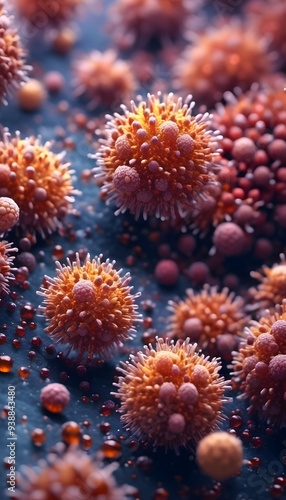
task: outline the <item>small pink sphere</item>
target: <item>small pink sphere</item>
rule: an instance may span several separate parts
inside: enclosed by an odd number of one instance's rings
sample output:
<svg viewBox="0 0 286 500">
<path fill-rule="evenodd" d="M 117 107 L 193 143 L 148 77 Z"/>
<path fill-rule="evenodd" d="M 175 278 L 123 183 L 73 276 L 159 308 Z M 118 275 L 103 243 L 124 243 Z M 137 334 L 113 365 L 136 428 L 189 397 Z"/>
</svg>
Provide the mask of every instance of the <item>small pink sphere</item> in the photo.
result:
<svg viewBox="0 0 286 500">
<path fill-rule="evenodd" d="M 233 157 L 239 162 L 243 162 L 248 163 L 252 161 L 254 157 L 256 151 L 256 147 L 254 141 L 246 137 L 241 137 L 234 141 L 232 152 Z"/>
<path fill-rule="evenodd" d="M 195 262 L 189 267 L 188 272 L 188 276 L 191 281 L 196 285 L 199 285 L 204 283 L 208 281 L 209 275 L 209 267 L 203 262 Z"/>
<path fill-rule="evenodd" d="M 244 251 L 247 243 L 245 234 L 241 227 L 236 224 L 232 222 L 224 222 L 217 226 L 213 235 L 213 242 L 217 249 L 219 253 L 225 256 L 232 256 L 241 255 Z"/>
<path fill-rule="evenodd" d="M 48 91 L 55 94 L 61 92 L 63 89 L 65 85 L 65 80 L 62 74 L 56 71 L 51 71 L 47 73 L 46 74 L 44 78 L 44 82 L 46 86 Z"/>
<path fill-rule="evenodd" d="M 55 383 L 51 383 L 43 388 L 41 391 L 40 398 L 41 405 L 47 410 L 54 413 L 60 413 L 66 408 L 69 403 L 70 399 L 70 394 L 67 388 L 63 384 Z"/>
<path fill-rule="evenodd" d="M 95 288 L 93 284 L 90 280 L 80 280 L 74 285 L 73 290 L 73 294 L 75 298 L 78 302 L 92 302 L 94 301 L 95 293 Z"/>
<path fill-rule="evenodd" d="M 155 268 L 155 277 L 160 284 L 167 286 L 171 286 L 175 285 L 179 277 L 179 269 L 177 264 L 174 261 L 167 259 L 166 259 L 159 261 Z"/>
<path fill-rule="evenodd" d="M 0 234 L 5 232 L 10 229 L 18 222 L 19 218 L 19 208 L 12 198 L 4 197 L 0 197 Z"/>
<path fill-rule="evenodd" d="M 185 419 L 183 415 L 178 413 L 173 413 L 169 418 L 168 424 L 168 428 L 170 431 L 171 432 L 175 434 L 179 434 L 183 432 L 185 428 L 185 423 L 186 425 Z"/>
<path fill-rule="evenodd" d="M 190 235 L 185 235 L 181 236 L 178 242 L 178 250 L 183 254 L 186 256 L 191 256 L 194 251 L 196 247 L 196 241 L 194 237 Z"/>
</svg>

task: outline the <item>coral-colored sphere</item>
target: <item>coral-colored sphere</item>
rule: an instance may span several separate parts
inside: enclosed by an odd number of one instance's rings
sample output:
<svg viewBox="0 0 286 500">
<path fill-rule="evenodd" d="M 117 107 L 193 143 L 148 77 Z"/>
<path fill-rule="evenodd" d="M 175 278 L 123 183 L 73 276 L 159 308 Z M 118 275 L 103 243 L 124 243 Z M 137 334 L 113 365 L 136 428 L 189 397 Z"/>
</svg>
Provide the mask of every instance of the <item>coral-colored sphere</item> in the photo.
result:
<svg viewBox="0 0 286 500">
<path fill-rule="evenodd" d="M 89 101 L 89 108 L 94 108 L 97 106 L 111 106 L 113 107 L 129 100 L 134 92 L 136 84 L 133 72 L 131 66 L 128 62 L 118 58 L 117 53 L 113 50 L 109 50 L 102 52 L 95 50 L 88 54 L 84 54 L 80 59 L 75 62 L 74 67 L 75 80 L 74 82 L 76 95 L 83 95 Z"/>
<path fill-rule="evenodd" d="M 51 383 L 46 386 L 41 390 L 40 401 L 42 406 L 47 410 L 54 413 L 59 413 L 65 410 L 65 409 L 69 403 L 70 399 L 70 394 L 67 388 L 63 384 L 55 383 Z"/>
<path fill-rule="evenodd" d="M 5 2 L 0 1 L 0 44 L 1 48 L 0 55 L 0 65 L 1 69 L 0 80 L 0 104 L 7 104 L 5 97 L 11 92 L 11 90 L 27 79 L 26 72 L 30 68 L 26 66 L 24 61 L 25 53 L 21 45 L 19 37 L 16 29 L 12 28 L 11 24 L 12 18 L 8 16 L 4 8 Z"/>
<path fill-rule="evenodd" d="M 57 26 L 70 20 L 75 14 L 79 5 L 83 3 L 86 0 L 62 0 L 54 2 L 44 2 L 41 0 L 29 0 L 28 2 L 25 0 L 11 0 L 20 15 L 25 17 L 34 27 L 41 31 L 46 28 L 52 26 Z"/>
<path fill-rule="evenodd" d="M 237 344 L 238 337 L 242 332 L 249 319 L 249 318 L 244 312 L 244 302 L 242 298 L 231 292 L 225 287 L 220 293 L 216 287 L 211 287 L 206 284 L 201 292 L 196 294 L 192 289 L 187 289 L 187 298 L 178 302 L 169 301 L 168 309 L 173 314 L 168 318 L 167 337 L 174 339 L 186 339 L 188 336 L 192 342 L 197 342 L 199 348 L 203 349 L 205 353 L 214 356 L 221 356 L 230 361 L 231 359 L 231 352 Z M 221 339 L 225 336 L 225 342 Z"/>
<path fill-rule="evenodd" d="M 46 98 L 46 92 L 43 84 L 39 80 L 35 79 L 31 79 L 20 87 L 17 94 L 17 100 L 19 105 L 23 110 L 28 111 L 35 111 L 39 109 L 43 103 Z"/>
<path fill-rule="evenodd" d="M 9 285 L 9 281 L 14 280 L 14 276 L 11 271 L 15 269 L 12 267 L 15 256 L 10 255 L 10 252 L 16 252 L 19 250 L 16 248 L 12 248 L 13 244 L 6 241 L 0 241 L 0 295 L 7 295 L 10 291 Z"/>
<path fill-rule="evenodd" d="M 112 473 L 117 469 L 117 464 L 113 463 L 104 467 L 99 463 L 94 462 L 87 453 L 77 450 L 67 451 L 64 455 L 59 445 L 60 455 L 49 453 L 49 463 L 45 464 L 42 460 L 38 467 L 35 471 L 27 468 L 24 475 L 19 476 L 18 488 L 16 491 L 21 500 L 35 500 L 41 498 L 41 500 L 60 500 L 72 498 L 74 493 L 77 500 L 84 500 L 88 499 L 97 500 L 126 500 L 128 494 L 134 493 L 134 488 L 127 485 L 118 487 Z"/>
<path fill-rule="evenodd" d="M 176 449 L 181 446 L 186 446 L 194 444 L 203 436 L 215 428 L 222 418 L 221 411 L 223 403 L 228 400 L 224 397 L 224 392 L 228 387 L 223 377 L 219 377 L 220 365 L 216 359 L 210 360 L 202 355 L 195 352 L 197 345 L 189 345 L 189 338 L 183 343 L 165 343 L 163 339 L 159 339 L 155 350 L 151 347 L 145 347 L 145 353 L 138 353 L 136 357 L 132 356 L 130 363 L 122 363 L 122 368 L 117 368 L 123 375 L 116 384 L 119 393 L 113 394 L 121 400 L 122 421 L 138 439 L 149 439 L 157 446 Z"/>
<path fill-rule="evenodd" d="M 128 286 L 131 279 L 129 273 L 122 277 L 120 275 L 121 271 L 114 269 L 115 261 L 101 262 L 101 256 L 91 261 L 89 254 L 81 267 L 78 254 L 72 265 L 68 259 L 68 266 L 63 266 L 57 262 L 57 277 L 53 279 L 46 276 L 46 283 L 41 286 L 41 291 L 37 293 L 45 298 L 41 309 L 49 324 L 45 330 L 48 335 L 57 341 L 69 345 L 69 351 L 72 349 L 76 351 L 79 360 L 86 359 L 91 362 L 95 357 L 109 358 L 117 347 L 133 336 L 135 323 L 140 322 L 140 316 L 137 312 L 137 306 L 133 303 L 140 294 L 131 295 L 132 287 Z"/>
<path fill-rule="evenodd" d="M 10 229 L 18 222 L 19 218 L 19 208 L 13 199 L 6 197 L 0 197 L 0 233 L 3 233 Z M 0 168 L 1 170 L 1 165 Z"/>
<path fill-rule="evenodd" d="M 263 266 L 262 272 L 253 271 L 250 273 L 252 277 L 260 281 L 257 287 L 252 287 L 250 290 L 250 295 L 260 309 L 265 308 L 273 307 L 277 304 L 281 304 L 286 297 L 286 261 L 285 257 L 282 253 L 280 256 L 281 262 L 272 266 L 272 267 Z"/>
<path fill-rule="evenodd" d="M 192 117 L 191 112 L 194 103 L 189 104 L 189 100 L 183 105 L 181 98 L 176 101 L 172 93 L 162 100 L 160 92 L 157 96 L 148 96 L 148 102 L 140 101 L 138 105 L 131 101 L 131 111 L 124 107 L 124 115 L 115 114 L 107 123 L 105 131 L 105 139 L 101 140 L 101 146 L 96 156 L 99 167 L 95 168 L 96 176 L 102 186 L 102 193 L 107 195 L 107 203 L 114 200 L 118 208 L 115 215 L 129 211 L 137 218 L 142 214 L 145 220 L 149 216 L 165 219 L 183 219 L 190 209 L 199 192 L 213 180 L 214 160 L 216 153 L 218 133 L 208 131 L 210 118 L 208 114 Z"/>
<path fill-rule="evenodd" d="M 199 443 L 197 449 L 197 460 L 202 471 L 205 474 L 216 480 L 225 480 L 239 473 L 242 466 L 243 458 L 243 451 L 242 442 L 236 437 L 226 432 L 214 432 L 204 437 Z"/>
<path fill-rule="evenodd" d="M 121 49 L 126 49 L 136 45 L 146 46 L 154 38 L 162 42 L 170 39 L 175 40 L 182 33 L 189 15 L 200 6 L 200 2 L 196 0 L 189 1 L 177 0 L 116 0 L 113 4 L 110 10 L 110 18 L 109 29 L 117 44 Z"/>
<path fill-rule="evenodd" d="M 286 426 L 286 315 L 286 301 L 272 314 L 267 310 L 259 322 L 253 321 L 250 329 L 247 329 L 248 338 L 240 345 L 239 352 L 235 353 L 233 363 L 233 379 L 234 387 L 243 393 L 243 397 L 249 399 L 250 405 L 248 409 L 250 416 L 257 412 L 260 419 L 274 425 L 278 428 Z"/>
<path fill-rule="evenodd" d="M 50 151 L 50 143 L 41 144 L 39 139 L 31 137 L 22 140 L 19 133 L 13 138 L 5 131 L 3 141 L 0 141 L 0 195 L 12 198 L 20 208 L 20 216 L 17 225 L 21 233 L 34 235 L 37 231 L 43 236 L 62 227 L 61 221 L 70 211 L 74 200 L 72 195 L 78 193 L 72 187 L 70 164 L 62 162 L 64 154 L 57 155 Z"/>
<path fill-rule="evenodd" d="M 192 92 L 195 98 L 199 103 L 203 102 L 212 105 L 216 102 L 220 101 L 225 91 L 232 91 L 235 87 L 239 87 L 243 90 L 249 89 L 253 83 L 258 81 L 271 71 L 270 57 L 264 42 L 251 29 L 227 23 L 226 24 L 201 34 L 194 45 L 187 47 L 175 69 L 175 87 L 182 88 Z"/>
</svg>

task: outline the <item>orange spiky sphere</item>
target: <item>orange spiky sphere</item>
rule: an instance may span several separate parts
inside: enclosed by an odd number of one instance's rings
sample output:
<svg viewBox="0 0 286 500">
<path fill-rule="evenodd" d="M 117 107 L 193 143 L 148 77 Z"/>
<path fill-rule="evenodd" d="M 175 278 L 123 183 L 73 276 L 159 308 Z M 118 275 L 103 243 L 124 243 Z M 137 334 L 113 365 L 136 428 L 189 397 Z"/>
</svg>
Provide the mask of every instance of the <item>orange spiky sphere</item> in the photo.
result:
<svg viewBox="0 0 286 500">
<path fill-rule="evenodd" d="M 176 88 L 183 88 L 192 92 L 195 98 L 199 103 L 203 102 L 212 105 L 221 100 L 224 91 L 232 91 L 235 87 L 239 87 L 244 91 L 249 89 L 251 85 L 270 73 L 271 69 L 270 57 L 265 44 L 253 31 L 242 26 L 226 24 L 221 27 L 216 28 L 199 36 L 195 44 L 186 49 L 174 70 L 175 78 L 174 84 Z"/>
<path fill-rule="evenodd" d="M 58 0 L 51 2 L 40 0 L 11 0 L 21 16 L 23 16 L 34 26 L 40 30 L 42 30 L 48 26 L 57 26 L 70 20 L 75 14 L 78 6 L 86 0 Z"/>
<path fill-rule="evenodd" d="M 12 267 L 15 256 L 10 255 L 10 252 L 17 252 L 18 250 L 16 247 L 12 248 L 13 244 L 3 240 L 0 243 L 0 295 L 5 295 L 9 294 L 10 290 L 9 285 L 9 281 L 14 280 L 14 276 L 11 271 L 16 269 L 12 268 Z"/>
<path fill-rule="evenodd" d="M 222 419 L 221 411 L 223 403 L 229 400 L 223 396 L 228 386 L 223 377 L 219 377 L 220 365 L 216 359 L 210 360 L 203 355 L 195 352 L 197 345 L 191 345 L 188 338 L 184 343 L 179 341 L 175 344 L 159 338 L 156 348 L 145 346 L 145 353 L 139 352 L 136 357 L 131 356 L 130 363 L 122 363 L 122 368 L 117 368 L 123 375 L 114 385 L 118 387 L 118 393 L 112 394 L 121 400 L 121 420 L 139 440 L 146 439 L 152 440 L 155 446 L 176 449 L 181 446 L 194 445 L 199 439 L 213 430 Z"/>
<path fill-rule="evenodd" d="M 88 499 L 97 500 L 126 500 L 128 494 L 132 488 L 127 485 L 118 487 L 112 473 L 117 469 L 117 464 L 113 463 L 103 467 L 98 463 L 94 462 L 87 454 L 78 450 L 70 450 L 58 458 L 57 454 L 49 454 L 49 463 L 46 464 L 42 461 L 39 468 L 35 471 L 31 468 L 26 467 L 24 474 L 20 476 L 18 489 L 16 490 L 19 500 L 35 500 L 39 498 L 42 500 L 61 500 L 69 498 L 77 498 L 77 500 L 84 500 Z"/>
<path fill-rule="evenodd" d="M 286 302 L 284 301 L 282 306 L 278 306 L 272 315 L 268 310 L 259 322 L 252 321 L 252 326 L 245 331 L 248 335 L 247 339 L 240 345 L 239 352 L 235 353 L 233 361 L 233 382 L 234 388 L 239 389 L 242 393 L 241 398 L 247 398 L 251 403 L 248 409 L 250 415 L 256 412 L 261 420 L 266 420 L 268 424 L 273 424 L 278 428 L 286 426 Z"/>
<path fill-rule="evenodd" d="M 84 95 L 88 100 L 90 109 L 100 106 L 114 106 L 126 101 L 130 98 L 134 91 L 136 86 L 134 75 L 131 66 L 128 62 L 118 58 L 117 53 L 113 50 L 109 50 L 102 52 L 95 50 L 88 54 L 84 54 L 74 65 L 75 81 L 75 91 L 76 95 Z"/>
<path fill-rule="evenodd" d="M 50 150 L 51 145 L 48 141 L 42 146 L 40 138 L 30 137 L 22 140 L 18 131 L 13 139 L 7 130 L 4 134 L 4 140 L 0 142 L 0 196 L 6 196 L 12 198 L 20 208 L 20 216 L 17 225 L 21 233 L 35 235 L 36 231 L 44 237 L 46 233 L 50 233 L 63 226 L 61 221 L 71 210 L 74 199 L 72 195 L 78 193 L 71 184 L 71 176 L 73 171 L 69 170 L 70 163 L 62 163 L 64 153 L 57 155 Z"/>
<path fill-rule="evenodd" d="M 17 30 L 11 27 L 11 22 L 12 18 L 8 16 L 4 8 L 4 3 L 0 0 L 0 66 L 1 70 L 0 79 L 0 104 L 7 104 L 6 97 L 11 91 L 19 86 L 21 82 L 27 80 L 26 71 L 31 68 L 25 65 L 25 53 L 21 45 Z"/>
<path fill-rule="evenodd" d="M 280 254 L 281 263 L 275 264 L 270 268 L 266 266 L 262 266 L 262 273 L 255 271 L 250 272 L 251 276 L 261 282 L 256 289 L 254 286 L 250 290 L 250 294 L 259 308 L 273 307 L 277 304 L 281 304 L 286 297 L 286 260 L 284 254 Z"/>
<path fill-rule="evenodd" d="M 131 295 L 132 287 L 127 286 L 131 279 L 129 272 L 124 277 L 120 276 L 121 270 L 117 271 L 114 267 L 115 261 L 101 262 L 102 255 L 91 261 L 89 254 L 82 267 L 77 253 L 76 261 L 72 263 L 67 258 L 68 266 L 62 265 L 57 261 L 57 278 L 45 277 L 46 283 L 42 285 L 39 294 L 45 298 L 41 310 L 49 323 L 45 331 L 50 337 L 58 342 L 69 345 L 69 350 L 75 350 L 79 360 L 83 360 L 87 357 L 87 361 L 92 362 L 95 357 L 110 358 L 116 347 L 120 346 L 123 342 L 133 337 L 134 329 L 134 324 L 140 322 L 140 316 L 137 312 L 137 306 L 133 302 L 141 294 Z"/>
<path fill-rule="evenodd" d="M 183 219 L 193 205 L 198 194 L 214 179 L 214 166 L 213 161 L 217 152 L 217 141 L 220 137 L 218 131 L 213 132 L 209 130 L 211 116 L 207 113 L 204 115 L 190 116 L 194 103 L 189 104 L 189 99 L 183 104 L 181 97 L 176 101 L 172 93 L 162 99 L 160 93 L 156 96 L 148 96 L 148 102 L 140 101 L 138 105 L 131 101 L 131 111 L 124 107 L 124 115 L 109 116 L 105 132 L 105 139 L 101 140 L 101 146 L 96 156 L 99 167 L 95 168 L 96 176 L 103 185 L 101 191 L 107 195 L 107 204 L 113 199 L 118 207 L 115 215 L 129 211 L 137 218 L 142 214 L 145 220 L 149 216 L 165 219 Z"/>
<path fill-rule="evenodd" d="M 186 20 L 191 13 L 193 11 L 199 7 L 201 2 L 197 0 L 117 0 L 113 4 L 110 10 L 110 23 L 109 28 L 115 40 L 121 49 L 126 49 L 138 44 L 146 46 L 154 37 L 162 42 L 176 39 L 182 32 L 186 24 Z"/>
<path fill-rule="evenodd" d="M 174 313 L 168 319 L 167 334 L 168 338 L 184 339 L 190 337 L 191 341 L 198 343 L 198 347 L 204 350 L 206 354 L 223 356 L 222 357 L 231 361 L 231 352 L 236 345 L 238 338 L 250 318 L 243 312 L 244 302 L 241 297 L 235 296 L 234 292 L 229 293 L 229 289 L 225 287 L 220 293 L 216 287 L 205 284 L 203 290 L 197 294 L 191 289 L 186 290 L 187 298 L 178 302 L 169 301 L 168 310 Z"/>
</svg>

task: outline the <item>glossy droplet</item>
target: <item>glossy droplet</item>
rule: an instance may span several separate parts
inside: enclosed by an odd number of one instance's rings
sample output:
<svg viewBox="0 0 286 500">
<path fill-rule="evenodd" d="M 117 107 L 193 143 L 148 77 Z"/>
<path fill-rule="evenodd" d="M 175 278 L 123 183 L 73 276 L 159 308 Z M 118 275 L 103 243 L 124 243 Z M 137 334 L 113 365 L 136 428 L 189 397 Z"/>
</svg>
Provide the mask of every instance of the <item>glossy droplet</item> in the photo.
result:
<svg viewBox="0 0 286 500">
<path fill-rule="evenodd" d="M 111 427 L 111 425 L 107 422 L 103 422 L 105 423 L 101 423 L 99 426 L 100 431 L 105 434 L 109 432 Z"/>
<path fill-rule="evenodd" d="M 108 440 L 104 442 L 100 448 L 100 449 L 104 454 L 105 458 L 115 458 L 113 459 L 120 457 L 122 453 L 122 449 L 121 444 L 113 440 Z"/>
<path fill-rule="evenodd" d="M 68 421 L 62 425 L 61 431 L 62 439 L 66 444 L 79 444 L 81 437 L 81 431 L 79 426 L 76 422 L 72 421 Z"/>
<path fill-rule="evenodd" d="M 11 371 L 13 364 L 13 359 L 9 356 L 0 356 L 0 372 L 5 373 L 7 373 Z"/>
<path fill-rule="evenodd" d="M 20 367 L 18 370 L 18 374 L 21 379 L 24 380 L 28 378 L 30 374 L 30 370 L 26 367 Z"/>
<path fill-rule="evenodd" d="M 58 245 L 56 245 L 53 250 L 52 255 L 57 259 L 62 259 L 64 256 L 64 250 L 62 246 Z"/>
<path fill-rule="evenodd" d="M 261 460 L 257 457 L 253 457 L 249 462 L 249 466 L 252 467 L 259 467 L 261 463 Z"/>
<path fill-rule="evenodd" d="M 251 445 L 255 448 L 258 448 L 262 446 L 263 445 L 263 441 L 262 438 L 258 437 L 253 437 L 251 441 Z"/>
<path fill-rule="evenodd" d="M 238 415 L 232 415 L 229 419 L 229 425 L 234 428 L 237 428 L 241 426 L 243 421 L 242 422 L 242 418 Z"/>
<path fill-rule="evenodd" d="M 152 500 L 168 500 L 170 496 L 168 492 L 163 488 L 158 488 L 158 489 L 154 491 L 154 493 L 152 497 Z"/>
<path fill-rule="evenodd" d="M 20 311 L 21 317 L 26 320 L 29 320 L 33 318 L 35 314 L 35 310 L 31 304 L 28 303 L 23 306 L 22 307 Z"/>
<path fill-rule="evenodd" d="M 92 445 L 92 440 L 91 436 L 87 435 L 88 434 L 84 434 L 82 437 L 82 445 L 83 449 L 88 450 Z"/>
<path fill-rule="evenodd" d="M 46 436 L 45 432 L 41 429 L 39 428 L 35 428 L 31 433 L 31 437 L 34 445 L 37 446 L 41 446 L 46 440 Z"/>
</svg>

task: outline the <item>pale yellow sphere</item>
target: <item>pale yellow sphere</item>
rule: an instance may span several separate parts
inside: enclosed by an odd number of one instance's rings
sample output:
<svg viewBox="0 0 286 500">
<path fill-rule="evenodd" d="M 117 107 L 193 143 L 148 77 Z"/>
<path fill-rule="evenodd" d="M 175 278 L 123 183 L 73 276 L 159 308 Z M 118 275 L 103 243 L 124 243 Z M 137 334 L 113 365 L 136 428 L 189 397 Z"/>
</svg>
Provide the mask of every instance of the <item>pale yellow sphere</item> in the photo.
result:
<svg viewBox="0 0 286 500">
<path fill-rule="evenodd" d="M 31 79 L 24 84 L 24 85 L 19 88 L 17 97 L 18 99 L 18 103 L 21 108 L 26 111 L 35 111 L 39 109 L 43 103 L 46 98 L 46 92 L 43 84 L 39 81 L 35 79 Z"/>
<path fill-rule="evenodd" d="M 243 451 L 242 442 L 236 437 L 226 432 L 215 432 L 210 434 L 209 434 L 200 441 L 197 447 L 197 461 L 203 473 L 212 478 L 218 480 L 225 480 L 237 474 L 240 470 L 242 466 L 243 456 Z"/>
</svg>

